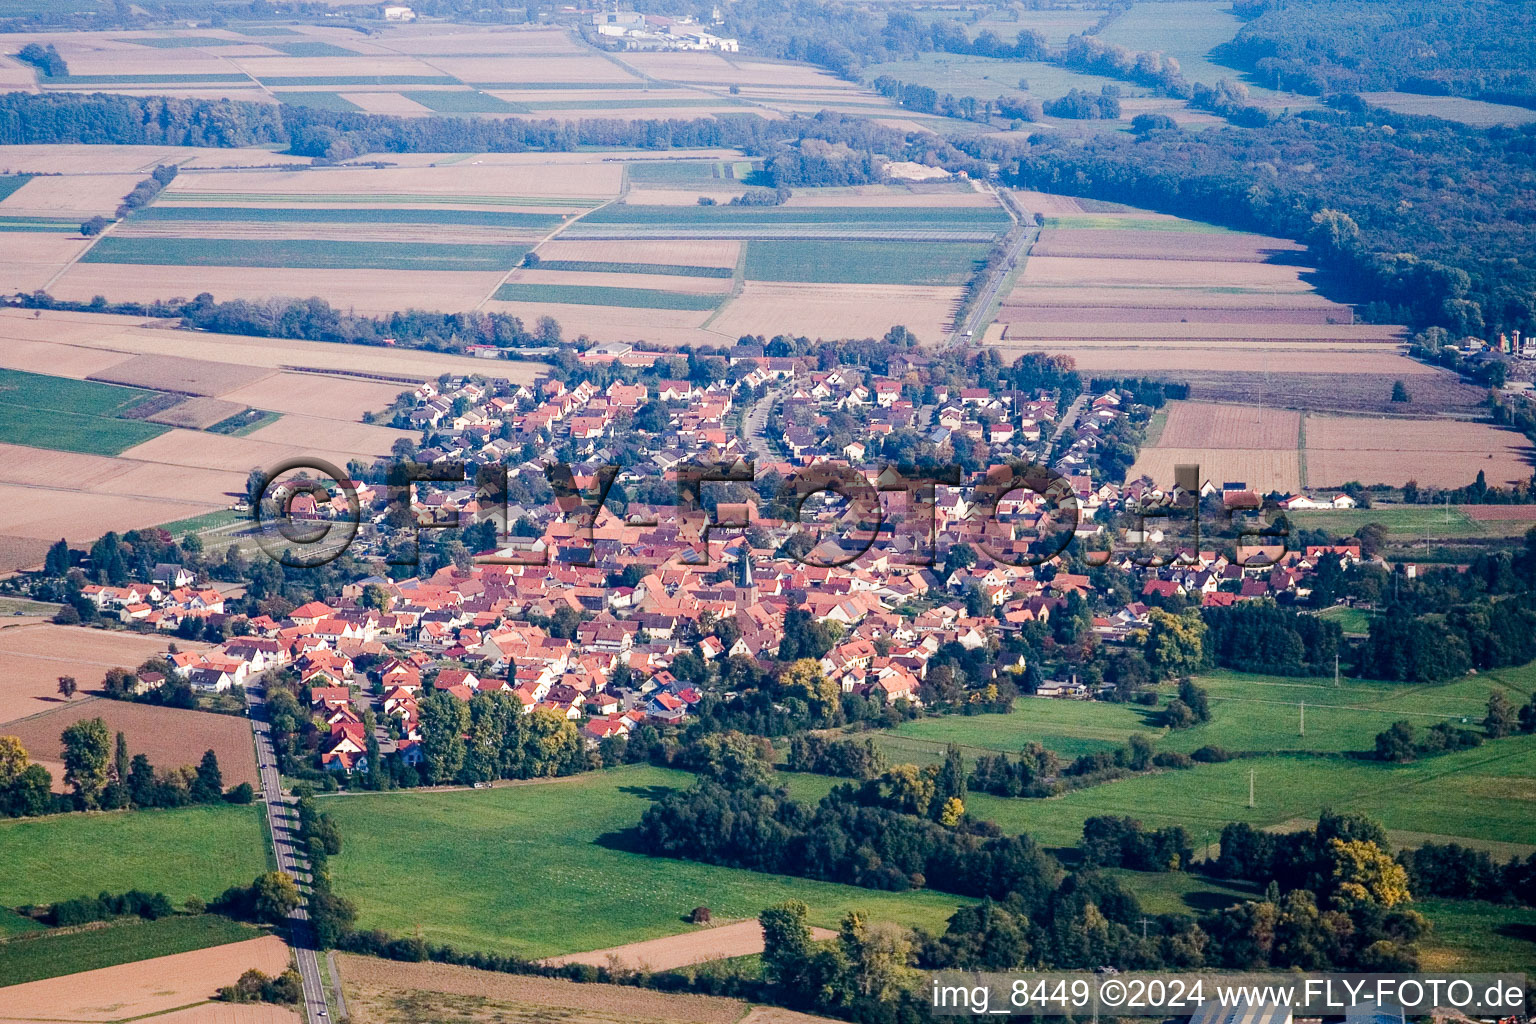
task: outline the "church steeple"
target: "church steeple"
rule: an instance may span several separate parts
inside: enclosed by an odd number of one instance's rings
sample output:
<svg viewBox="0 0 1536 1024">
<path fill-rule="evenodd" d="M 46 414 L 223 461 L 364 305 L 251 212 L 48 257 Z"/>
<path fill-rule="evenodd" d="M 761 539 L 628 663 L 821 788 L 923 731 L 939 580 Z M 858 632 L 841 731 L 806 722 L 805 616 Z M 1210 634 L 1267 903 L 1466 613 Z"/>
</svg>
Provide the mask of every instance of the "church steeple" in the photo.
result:
<svg viewBox="0 0 1536 1024">
<path fill-rule="evenodd" d="M 736 582 L 739 587 L 746 589 L 755 589 L 750 560 L 749 547 L 743 544 L 739 551 L 738 562 L 736 568 Z"/>
</svg>

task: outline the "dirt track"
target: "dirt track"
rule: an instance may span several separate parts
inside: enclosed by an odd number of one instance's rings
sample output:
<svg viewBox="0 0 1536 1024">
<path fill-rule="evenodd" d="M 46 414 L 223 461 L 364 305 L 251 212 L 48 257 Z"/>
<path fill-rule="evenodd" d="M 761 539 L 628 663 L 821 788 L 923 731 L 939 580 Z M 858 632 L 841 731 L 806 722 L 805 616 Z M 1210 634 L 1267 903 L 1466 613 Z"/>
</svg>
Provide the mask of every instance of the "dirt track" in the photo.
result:
<svg viewBox="0 0 1536 1024">
<path fill-rule="evenodd" d="M 666 970 L 712 960 L 756 954 L 763 952 L 764 944 L 761 928 L 755 919 L 704 928 L 678 935 L 583 953 L 571 954 L 543 961 L 551 965 L 580 964 L 607 966 L 614 961 L 627 967 Z M 826 929 L 813 929 L 813 937 L 819 940 L 835 937 L 836 933 Z"/>
</svg>

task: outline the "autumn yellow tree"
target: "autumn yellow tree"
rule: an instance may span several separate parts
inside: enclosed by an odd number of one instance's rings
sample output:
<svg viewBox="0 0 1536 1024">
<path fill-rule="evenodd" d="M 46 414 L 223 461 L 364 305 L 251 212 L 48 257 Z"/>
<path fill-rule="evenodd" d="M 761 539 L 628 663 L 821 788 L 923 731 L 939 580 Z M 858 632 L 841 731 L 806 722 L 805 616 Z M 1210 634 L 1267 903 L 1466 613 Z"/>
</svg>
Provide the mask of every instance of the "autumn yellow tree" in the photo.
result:
<svg viewBox="0 0 1536 1024">
<path fill-rule="evenodd" d="M 1334 901 L 1343 909 L 1374 903 L 1386 909 L 1412 900 L 1406 870 L 1376 843 L 1361 840 L 1347 841 L 1335 838 L 1329 841 L 1329 852 L 1333 861 Z"/>
</svg>

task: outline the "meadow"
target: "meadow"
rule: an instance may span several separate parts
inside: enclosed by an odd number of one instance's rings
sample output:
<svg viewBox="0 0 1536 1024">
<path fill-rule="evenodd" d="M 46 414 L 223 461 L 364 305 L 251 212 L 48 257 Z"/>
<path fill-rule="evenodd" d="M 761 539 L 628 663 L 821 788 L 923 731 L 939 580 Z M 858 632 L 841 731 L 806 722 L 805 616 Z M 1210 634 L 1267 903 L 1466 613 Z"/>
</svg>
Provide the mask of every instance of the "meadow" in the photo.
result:
<svg viewBox="0 0 1536 1024">
<path fill-rule="evenodd" d="M 121 414 L 156 394 L 152 391 L 0 368 L 0 442 L 48 449 L 113 456 L 165 432 L 166 427 L 137 420 L 119 418 Z"/>
<path fill-rule="evenodd" d="M 526 105 L 513 103 L 481 91 L 461 91 L 419 90 L 402 93 L 410 100 L 436 112 L 455 114 L 480 113 L 525 113 L 530 110 Z"/>
<path fill-rule="evenodd" d="M 723 180 L 739 180 L 749 176 L 754 166 L 750 161 L 711 161 L 655 160 L 634 162 L 626 165 L 626 173 L 631 183 L 680 185 L 689 184 L 707 184 Z"/>
<path fill-rule="evenodd" d="M 0 906 L 42 904 L 106 891 L 121 892 L 134 888 L 164 892 L 177 904 L 194 895 L 209 901 L 233 884 L 245 884 L 266 868 L 260 806 L 211 805 L 165 810 L 61 815 L 0 821 L 0 848 L 6 852 L 0 874 Z"/>
<path fill-rule="evenodd" d="M 675 310 L 712 310 L 721 303 L 723 296 L 719 294 L 695 294 L 652 289 L 577 285 L 508 283 L 500 286 L 494 296 L 496 300 Z"/>
<path fill-rule="evenodd" d="M 214 914 L 191 916 L 175 916 L 154 921 L 134 919 L 115 922 L 104 927 L 37 934 L 0 942 L 0 987 L 93 970 L 257 938 L 263 934 L 261 930 Z"/>
<path fill-rule="evenodd" d="M 408 242 L 363 242 L 302 239 L 222 239 L 105 236 L 83 257 L 82 262 L 144 265 L 258 267 L 448 271 L 488 271 L 509 269 L 528 251 L 528 246 Z"/>
<path fill-rule="evenodd" d="M 881 76 L 889 76 L 905 83 L 929 86 L 943 93 L 987 99 L 1022 91 L 1043 100 L 1057 98 L 1076 88 L 1097 94 L 1105 84 L 1118 86 L 1125 96 L 1144 95 L 1146 90 L 1102 76 L 1077 72 L 1054 64 L 946 53 L 923 53 L 912 59 L 868 66 L 864 71 L 865 80 L 872 81 Z M 1020 79 L 1027 83 L 1027 89 L 1020 90 Z"/>
<path fill-rule="evenodd" d="M 582 224 L 732 226 L 810 224 L 858 227 L 903 226 L 942 226 L 1003 228 L 1009 219 L 999 207 L 895 207 L 709 206 L 658 206 L 614 204 L 583 217 Z"/>
<path fill-rule="evenodd" d="M 812 924 L 835 928 L 848 909 L 863 908 L 873 918 L 940 930 L 961 899 L 933 892 L 889 893 L 646 856 L 623 850 L 620 834 L 637 823 L 650 798 L 667 789 L 690 785 L 689 774 L 646 766 L 632 766 L 559 780 L 477 791 L 373 794 L 322 799 L 321 808 L 334 816 L 343 837 L 343 852 L 330 862 L 338 890 L 359 904 L 359 925 L 459 946 L 539 957 L 596 949 L 689 931 L 684 917 L 695 906 L 708 905 L 717 920 L 752 917 L 772 903 L 794 898 L 810 904 Z"/>
<path fill-rule="evenodd" d="M 753 280 L 872 284 L 961 285 L 967 281 L 986 257 L 987 247 L 982 243 L 936 243 L 918 244 L 901 242 L 757 239 L 748 243 L 744 276 Z"/>
<path fill-rule="evenodd" d="M 1098 35 L 1102 42 L 1122 45 L 1134 51 L 1158 51 L 1179 61 L 1183 76 L 1190 81 L 1213 85 L 1221 79 L 1239 80 L 1242 73 L 1232 68 L 1214 63 L 1207 57 L 1212 48 L 1233 40 L 1243 23 L 1223 0 L 1169 0 L 1154 7 L 1144 5 L 1132 7 L 1110 22 Z M 1255 90 L 1268 95 L 1269 90 Z"/>
<path fill-rule="evenodd" d="M 1401 540 L 1472 537 L 1512 538 L 1523 536 L 1533 525 L 1531 521 L 1511 520 L 1475 520 L 1461 508 L 1456 506 L 1410 505 L 1406 506 L 1380 506 L 1368 509 L 1299 511 L 1287 513 L 1287 517 L 1295 528 L 1325 530 L 1342 537 L 1350 536 L 1363 526 L 1374 523 L 1384 526 L 1388 539 Z"/>
</svg>

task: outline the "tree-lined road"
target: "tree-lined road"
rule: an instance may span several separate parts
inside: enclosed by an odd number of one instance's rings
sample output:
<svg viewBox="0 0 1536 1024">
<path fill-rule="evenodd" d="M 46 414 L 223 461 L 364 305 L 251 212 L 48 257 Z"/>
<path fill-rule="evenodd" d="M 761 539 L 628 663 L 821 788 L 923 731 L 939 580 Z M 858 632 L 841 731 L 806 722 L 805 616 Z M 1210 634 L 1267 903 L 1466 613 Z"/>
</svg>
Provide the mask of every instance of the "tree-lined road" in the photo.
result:
<svg viewBox="0 0 1536 1024">
<path fill-rule="evenodd" d="M 291 875 L 299 885 L 302 896 L 311 878 L 307 851 L 298 843 L 296 809 L 282 791 L 281 778 L 267 714 L 264 689 L 256 686 L 246 688 L 246 700 L 256 745 L 260 781 L 278 869 Z M 328 1024 L 328 1010 L 308 913 L 302 901 L 291 913 L 288 923 L 289 934 L 302 982 L 305 1021 L 309 1024 Z"/>
</svg>

